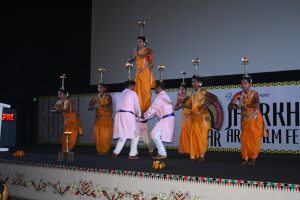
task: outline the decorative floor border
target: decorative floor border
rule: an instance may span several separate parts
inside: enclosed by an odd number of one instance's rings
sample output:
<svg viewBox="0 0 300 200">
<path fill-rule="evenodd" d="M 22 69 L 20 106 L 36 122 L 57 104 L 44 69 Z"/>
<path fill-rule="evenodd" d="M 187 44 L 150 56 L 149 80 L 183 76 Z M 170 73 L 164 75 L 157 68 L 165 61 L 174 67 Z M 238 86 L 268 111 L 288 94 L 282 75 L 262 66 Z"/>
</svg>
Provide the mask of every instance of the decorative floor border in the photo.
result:
<svg viewBox="0 0 300 200">
<path fill-rule="evenodd" d="M 58 169 L 71 171 L 75 171 L 87 173 L 93 173 L 101 175 L 109 175 L 126 177 L 143 178 L 162 181 L 172 181 L 184 183 L 191 183 L 213 185 L 221 185 L 229 187 L 235 187 L 252 188 L 264 190 L 282 191 L 293 192 L 300 192 L 300 184 L 281 183 L 254 181 L 241 180 L 229 179 L 217 178 L 203 177 L 187 176 L 181 175 L 165 174 L 149 172 L 143 172 L 122 170 L 106 169 L 101 169 L 80 167 L 76 166 L 60 165 L 44 163 L 38 163 L 21 161 L 11 160 L 6 160 L 0 159 L 0 163 L 13 164 L 30 166 L 48 168 Z M 0 180 L 5 182 L 5 178 L 0 175 Z"/>
</svg>

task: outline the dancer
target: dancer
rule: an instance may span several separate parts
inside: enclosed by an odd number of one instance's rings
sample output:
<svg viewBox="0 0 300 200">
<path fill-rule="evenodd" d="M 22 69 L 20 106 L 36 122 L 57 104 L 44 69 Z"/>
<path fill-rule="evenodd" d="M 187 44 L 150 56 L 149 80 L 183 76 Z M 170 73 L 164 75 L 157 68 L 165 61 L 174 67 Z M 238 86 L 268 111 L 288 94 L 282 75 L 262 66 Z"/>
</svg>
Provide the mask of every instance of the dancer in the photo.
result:
<svg viewBox="0 0 300 200">
<path fill-rule="evenodd" d="M 151 103 L 151 98 L 152 94 L 151 89 L 155 87 L 155 79 L 152 72 L 152 68 L 154 63 L 154 56 L 152 48 L 147 48 L 147 40 L 143 33 L 143 29 L 145 26 L 145 21 L 139 21 L 139 26 L 141 30 L 140 36 L 137 37 L 137 46 L 138 47 L 134 48 L 133 55 L 128 61 L 130 63 L 136 62 L 136 74 L 135 78 L 136 86 L 135 91 L 139 99 L 141 112 L 145 112 L 149 107 Z M 149 135 L 148 130 L 148 124 L 147 120 L 138 120 L 137 124 L 140 132 L 140 137 L 149 149 L 149 155 L 152 155 L 154 147 L 153 141 Z"/>
<path fill-rule="evenodd" d="M 258 93 L 254 90 L 250 89 L 252 81 L 250 77 L 246 73 L 241 80 L 241 85 L 242 91 L 235 94 L 233 98 L 228 107 L 230 109 L 241 109 L 241 154 L 243 159 L 242 164 L 255 165 L 257 158 L 261 148 L 261 142 L 263 136 L 267 137 L 268 133 L 265 127 L 262 115 L 260 111 L 259 104 L 260 102 Z M 239 104 L 236 103 L 239 102 Z"/>
<path fill-rule="evenodd" d="M 179 143 L 179 153 L 182 154 L 189 154 L 190 152 L 190 138 L 191 118 L 191 110 L 186 104 L 190 97 L 187 94 L 187 87 L 185 83 L 184 83 L 180 85 L 179 92 L 177 96 L 177 101 L 175 105 L 175 110 L 178 110 L 182 108 L 182 118 L 181 123 L 182 127 L 181 132 Z"/>
<path fill-rule="evenodd" d="M 172 102 L 170 98 L 166 92 L 164 90 L 164 86 L 162 82 L 157 80 L 155 88 L 156 96 L 156 97 L 153 103 L 143 115 L 144 119 L 149 119 L 155 116 L 156 116 L 160 119 L 155 125 L 151 132 L 151 137 L 155 144 L 158 150 L 158 155 L 154 156 L 153 159 L 163 159 L 167 158 L 167 153 L 165 148 L 162 142 L 171 142 L 173 141 L 173 137 L 175 125 L 175 116 Z"/>
<path fill-rule="evenodd" d="M 131 144 L 130 151 L 128 159 L 138 159 L 137 145 L 139 141 L 139 131 L 136 122 L 136 117 L 141 117 L 141 113 L 140 109 L 139 100 L 137 95 L 134 91 L 136 85 L 134 81 L 126 81 L 126 87 L 117 98 L 116 109 L 116 113 L 114 121 L 114 125 L 113 138 L 119 138 L 116 146 L 113 152 L 112 157 L 116 158 L 121 151 L 125 144 L 127 139 L 131 139 Z"/>
<path fill-rule="evenodd" d="M 101 84 L 101 81 L 98 85 L 98 90 L 99 94 L 98 95 L 93 97 L 89 104 L 89 109 L 91 109 L 96 108 L 96 112 L 93 132 L 95 140 L 96 148 L 99 156 L 100 155 L 106 155 L 109 153 L 112 143 L 113 124 L 112 119 L 112 96 L 106 93 L 107 87 L 103 82 Z"/>
<path fill-rule="evenodd" d="M 193 90 L 192 94 L 190 98 L 186 103 L 191 109 L 191 116 L 190 139 L 190 158 L 193 160 L 204 161 L 204 157 L 206 152 L 208 148 L 208 132 L 211 127 L 211 120 L 207 105 L 209 103 L 208 92 L 207 90 L 201 87 L 202 84 L 199 76 L 194 75 L 192 78 L 192 82 Z"/>
<path fill-rule="evenodd" d="M 68 149 L 71 150 L 73 149 L 76 143 L 78 135 L 82 135 L 82 126 L 75 107 L 74 103 L 69 96 L 69 95 L 64 88 L 60 88 L 58 92 L 58 97 L 59 99 L 53 107 L 52 112 L 61 112 L 64 118 L 64 125 L 61 138 L 62 138 L 62 151 L 65 151 L 67 146 L 67 142 L 65 132 L 68 131 L 72 133 L 69 137 L 68 142 Z"/>
<path fill-rule="evenodd" d="M 144 36 L 140 36 L 138 37 L 137 38 L 137 48 L 134 49 L 134 57 L 136 64 L 136 76 L 135 78 L 136 86 L 135 90 L 139 98 L 140 104 L 141 112 L 145 112 L 149 107 L 151 103 L 151 98 L 152 94 L 151 90 L 155 85 L 155 80 L 152 73 L 152 68 L 154 63 L 154 59 L 153 50 L 149 48 L 146 48 L 147 42 L 146 37 Z"/>
</svg>

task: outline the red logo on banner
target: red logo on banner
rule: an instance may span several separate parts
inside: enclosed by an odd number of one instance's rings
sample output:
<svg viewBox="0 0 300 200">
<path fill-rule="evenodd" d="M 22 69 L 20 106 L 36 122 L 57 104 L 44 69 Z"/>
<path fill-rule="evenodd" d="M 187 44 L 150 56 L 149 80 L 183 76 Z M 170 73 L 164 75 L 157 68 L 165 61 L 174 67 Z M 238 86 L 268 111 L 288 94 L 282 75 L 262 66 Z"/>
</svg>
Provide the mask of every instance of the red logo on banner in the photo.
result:
<svg viewBox="0 0 300 200">
<path fill-rule="evenodd" d="M 14 119 L 14 114 L 9 114 L 6 113 L 2 114 L 2 120 L 5 121 L 13 121 Z"/>
</svg>

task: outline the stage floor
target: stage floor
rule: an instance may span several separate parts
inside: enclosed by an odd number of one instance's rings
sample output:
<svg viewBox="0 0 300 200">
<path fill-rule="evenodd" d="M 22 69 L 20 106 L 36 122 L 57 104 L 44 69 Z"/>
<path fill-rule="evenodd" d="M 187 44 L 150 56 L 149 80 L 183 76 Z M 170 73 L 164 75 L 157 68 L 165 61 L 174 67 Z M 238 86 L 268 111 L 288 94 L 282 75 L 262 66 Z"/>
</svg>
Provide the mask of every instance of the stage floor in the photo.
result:
<svg viewBox="0 0 300 200">
<path fill-rule="evenodd" d="M 289 183 L 300 184 L 300 155 L 282 154 L 271 154 L 261 153 L 255 166 L 241 165 L 240 153 L 236 152 L 208 152 L 204 162 L 191 161 L 188 157 L 178 155 L 177 150 L 168 150 L 168 158 L 164 161 L 167 167 L 163 170 L 159 171 L 152 169 L 152 164 L 153 160 L 148 154 L 147 149 L 139 149 L 140 160 L 128 160 L 128 149 L 124 149 L 119 157 L 115 159 L 109 156 L 100 156 L 96 155 L 95 147 L 77 147 L 74 149 L 75 155 L 75 162 L 57 162 L 57 152 L 60 146 L 56 145 L 40 145 L 36 146 L 21 148 L 25 151 L 26 156 L 22 158 L 15 158 L 12 154 L 16 148 L 11 148 L 9 152 L 0 152 L 0 159 L 7 160 L 17 160 L 38 163 L 59 164 L 91 168 L 126 170 L 133 171 L 152 172 L 168 174 L 205 177 L 257 181 L 284 183 Z"/>
</svg>

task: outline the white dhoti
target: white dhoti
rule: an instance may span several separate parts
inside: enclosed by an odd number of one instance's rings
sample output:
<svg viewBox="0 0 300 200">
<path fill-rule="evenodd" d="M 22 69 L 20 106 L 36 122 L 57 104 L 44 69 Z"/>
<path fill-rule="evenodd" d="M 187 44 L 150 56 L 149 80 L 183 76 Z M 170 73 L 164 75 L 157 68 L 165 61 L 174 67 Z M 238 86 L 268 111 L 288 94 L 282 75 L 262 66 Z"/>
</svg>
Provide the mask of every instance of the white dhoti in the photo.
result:
<svg viewBox="0 0 300 200">
<path fill-rule="evenodd" d="M 167 156 L 167 154 L 166 150 L 162 141 L 162 129 L 158 130 L 154 130 L 157 132 L 153 132 L 152 130 L 151 135 L 152 139 L 156 146 L 158 150 L 158 154 L 163 156 Z"/>
<path fill-rule="evenodd" d="M 130 149 L 129 156 L 137 156 L 138 154 L 137 145 L 139 141 L 139 136 L 137 135 L 138 136 L 134 136 L 131 140 L 131 144 Z M 119 138 L 119 139 L 116 146 L 114 151 L 113 152 L 118 155 L 121 151 L 123 148 L 126 142 L 127 138 Z"/>
</svg>

